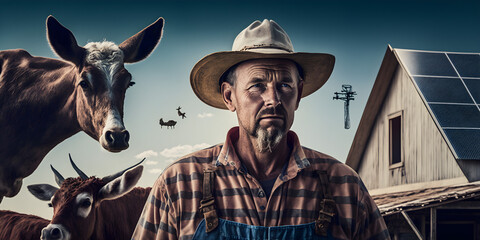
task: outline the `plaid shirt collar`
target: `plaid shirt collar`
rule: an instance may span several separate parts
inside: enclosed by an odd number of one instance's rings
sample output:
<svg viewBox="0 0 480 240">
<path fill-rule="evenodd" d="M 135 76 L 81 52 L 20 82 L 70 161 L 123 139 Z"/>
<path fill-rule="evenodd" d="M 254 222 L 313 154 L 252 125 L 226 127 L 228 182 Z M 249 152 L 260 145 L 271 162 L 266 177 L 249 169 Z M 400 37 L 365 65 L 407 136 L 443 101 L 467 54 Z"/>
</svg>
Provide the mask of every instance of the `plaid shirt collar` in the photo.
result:
<svg viewBox="0 0 480 240">
<path fill-rule="evenodd" d="M 287 134 L 287 143 L 291 146 L 293 146 L 293 149 L 287 165 L 280 177 L 281 180 L 286 181 L 295 177 L 297 173 L 310 166 L 310 161 L 306 157 L 302 147 L 300 144 L 298 137 L 295 132 L 289 131 Z M 235 168 L 241 172 L 245 172 L 244 166 L 243 168 L 241 161 L 235 151 L 233 143 L 237 141 L 239 136 L 239 126 L 230 129 L 227 135 L 226 140 L 214 164 L 217 166 L 223 165 L 224 166 L 231 166 Z"/>
</svg>

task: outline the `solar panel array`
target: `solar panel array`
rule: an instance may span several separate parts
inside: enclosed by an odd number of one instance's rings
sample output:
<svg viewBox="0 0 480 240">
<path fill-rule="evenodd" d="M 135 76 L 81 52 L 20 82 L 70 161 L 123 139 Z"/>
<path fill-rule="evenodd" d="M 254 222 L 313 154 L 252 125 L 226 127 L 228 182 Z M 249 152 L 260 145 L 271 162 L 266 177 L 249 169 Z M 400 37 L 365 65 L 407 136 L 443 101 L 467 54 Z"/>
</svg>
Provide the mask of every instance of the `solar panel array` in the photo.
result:
<svg viewBox="0 0 480 240">
<path fill-rule="evenodd" d="M 459 159 L 480 159 L 480 54 L 476 53 L 459 53 L 422 51 L 395 49 L 398 56 L 417 86 L 432 112 Z"/>
</svg>

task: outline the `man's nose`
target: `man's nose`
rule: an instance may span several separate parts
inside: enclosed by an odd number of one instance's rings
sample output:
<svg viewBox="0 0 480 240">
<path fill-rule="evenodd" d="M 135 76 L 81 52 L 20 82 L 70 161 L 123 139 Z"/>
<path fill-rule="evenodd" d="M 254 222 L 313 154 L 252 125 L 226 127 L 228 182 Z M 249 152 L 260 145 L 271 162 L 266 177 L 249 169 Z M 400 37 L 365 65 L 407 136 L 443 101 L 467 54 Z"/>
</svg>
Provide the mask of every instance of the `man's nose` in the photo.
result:
<svg viewBox="0 0 480 240">
<path fill-rule="evenodd" d="M 281 103 L 279 94 L 278 90 L 274 87 L 269 87 L 264 93 L 264 100 L 265 106 L 270 107 L 275 107 Z"/>
</svg>

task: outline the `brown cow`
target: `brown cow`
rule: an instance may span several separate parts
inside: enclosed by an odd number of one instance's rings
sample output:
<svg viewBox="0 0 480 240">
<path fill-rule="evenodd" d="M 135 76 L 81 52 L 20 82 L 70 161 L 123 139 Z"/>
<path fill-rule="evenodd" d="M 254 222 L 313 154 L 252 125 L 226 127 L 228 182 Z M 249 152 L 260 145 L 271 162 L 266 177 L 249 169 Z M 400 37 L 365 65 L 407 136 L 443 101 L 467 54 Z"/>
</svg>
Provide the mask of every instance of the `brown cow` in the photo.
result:
<svg viewBox="0 0 480 240">
<path fill-rule="evenodd" d="M 52 167 L 55 174 L 56 182 L 61 185 L 60 189 L 47 184 L 28 185 L 29 191 L 38 198 L 45 201 L 52 201 L 48 204 L 53 207 L 54 215 L 49 225 L 42 230 L 40 239 L 49 240 L 102 239 L 130 239 L 149 194 L 151 188 L 133 188 L 142 174 L 143 166 L 132 167 L 113 175 L 102 178 L 89 177 L 76 167 L 72 160 L 71 162 L 75 169 L 81 177 L 65 179 Z"/>
<path fill-rule="evenodd" d="M 0 239 L 17 240 L 36 240 L 40 239 L 42 229 L 48 225 L 50 221 L 46 219 L 34 215 L 30 215 L 4 210 L 0 210 Z"/>
<path fill-rule="evenodd" d="M 83 47 L 78 46 L 74 35 L 51 15 L 46 20 L 48 40 L 54 52 L 64 60 L 34 57 L 24 50 L 0 50 L 0 203 L 4 196 L 13 197 L 19 192 L 23 179 L 33 173 L 47 153 L 59 143 L 82 130 L 96 140 L 109 152 L 118 152 L 128 148 L 129 134 L 123 123 L 125 90 L 134 84 L 131 74 L 124 68 L 124 63 L 133 63 L 144 59 L 154 50 L 162 35 L 164 21 L 162 17 L 118 46 L 111 42 L 92 42 Z"/>
</svg>

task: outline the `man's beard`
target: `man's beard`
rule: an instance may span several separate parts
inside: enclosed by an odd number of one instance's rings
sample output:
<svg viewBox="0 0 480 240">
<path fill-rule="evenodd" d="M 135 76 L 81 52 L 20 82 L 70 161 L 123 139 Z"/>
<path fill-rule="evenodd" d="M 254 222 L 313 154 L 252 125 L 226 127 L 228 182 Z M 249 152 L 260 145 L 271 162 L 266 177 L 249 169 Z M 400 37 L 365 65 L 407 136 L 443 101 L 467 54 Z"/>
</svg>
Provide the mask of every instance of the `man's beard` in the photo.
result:
<svg viewBox="0 0 480 240">
<path fill-rule="evenodd" d="M 253 132 L 253 136 L 256 137 L 257 143 L 257 148 L 261 154 L 267 151 L 272 152 L 274 148 L 278 145 L 283 138 L 286 132 L 286 112 L 283 106 L 279 105 L 275 108 L 271 108 L 265 109 L 258 114 L 259 117 L 269 114 L 279 114 L 284 117 L 282 126 L 274 126 L 271 130 L 265 129 L 260 127 L 259 120 L 255 123 Z"/>
<path fill-rule="evenodd" d="M 261 128 L 257 128 L 256 132 L 257 138 L 257 148 L 261 154 L 267 151 L 272 152 L 272 151 L 279 143 L 282 140 L 285 133 L 284 129 L 274 128 L 274 129 L 269 131 L 269 130 Z"/>
</svg>

